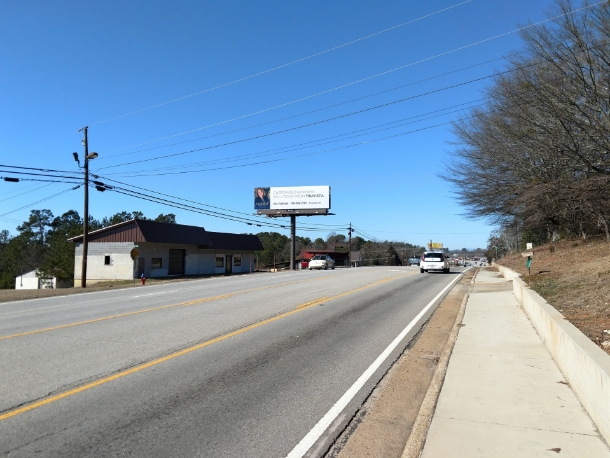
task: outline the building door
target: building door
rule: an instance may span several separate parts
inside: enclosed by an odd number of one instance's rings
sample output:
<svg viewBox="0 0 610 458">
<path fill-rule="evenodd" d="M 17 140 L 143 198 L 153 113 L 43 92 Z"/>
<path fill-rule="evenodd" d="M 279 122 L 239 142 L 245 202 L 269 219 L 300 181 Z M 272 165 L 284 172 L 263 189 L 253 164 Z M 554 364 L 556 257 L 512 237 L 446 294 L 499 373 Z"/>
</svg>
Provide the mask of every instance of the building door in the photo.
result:
<svg viewBox="0 0 610 458">
<path fill-rule="evenodd" d="M 232 255 L 226 255 L 225 270 L 225 274 L 230 274 L 232 273 L 233 257 Z"/>
<path fill-rule="evenodd" d="M 184 275 L 185 257 L 185 249 L 170 249 L 169 252 L 168 275 Z"/>
<path fill-rule="evenodd" d="M 145 258 L 143 257 L 138 257 L 137 260 L 137 267 L 136 278 L 140 278 L 143 273 L 144 273 L 145 267 Z"/>
</svg>

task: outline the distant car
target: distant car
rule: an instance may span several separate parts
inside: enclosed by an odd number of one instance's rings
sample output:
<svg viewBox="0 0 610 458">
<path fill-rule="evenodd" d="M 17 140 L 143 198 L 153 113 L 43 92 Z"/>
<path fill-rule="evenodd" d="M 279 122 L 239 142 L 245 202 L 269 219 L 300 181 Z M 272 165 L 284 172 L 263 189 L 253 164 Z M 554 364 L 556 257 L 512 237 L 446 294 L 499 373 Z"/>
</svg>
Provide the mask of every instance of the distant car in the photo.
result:
<svg viewBox="0 0 610 458">
<path fill-rule="evenodd" d="M 316 269 L 322 269 L 327 270 L 328 268 L 335 269 L 335 262 L 330 256 L 324 255 L 315 255 L 309 262 L 308 266 L 309 270 Z"/>
<path fill-rule="evenodd" d="M 302 261 L 301 262 L 301 269 L 307 269 L 309 264 L 309 261 L 308 260 L 304 260 Z"/>
<path fill-rule="evenodd" d="M 420 267 L 420 273 L 436 271 L 447 273 L 451 272 L 448 262 L 448 257 L 442 252 L 424 252 L 421 258 Z"/>
<path fill-rule="evenodd" d="M 408 259 L 408 265 L 411 266 L 415 265 L 419 266 L 420 264 L 420 258 L 418 257 L 411 257 L 409 258 Z"/>
</svg>

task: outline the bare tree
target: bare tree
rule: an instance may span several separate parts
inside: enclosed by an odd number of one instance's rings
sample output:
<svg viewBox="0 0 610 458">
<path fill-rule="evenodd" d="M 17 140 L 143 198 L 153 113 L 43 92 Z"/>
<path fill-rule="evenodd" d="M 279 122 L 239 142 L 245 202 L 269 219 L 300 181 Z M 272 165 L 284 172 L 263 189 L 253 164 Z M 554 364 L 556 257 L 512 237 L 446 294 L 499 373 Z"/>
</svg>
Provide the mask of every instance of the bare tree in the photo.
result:
<svg viewBox="0 0 610 458">
<path fill-rule="evenodd" d="M 486 107 L 473 109 L 470 114 L 454 124 L 454 131 L 458 140 L 455 144 L 454 156 L 442 176 L 455 185 L 455 194 L 470 216 L 487 218 L 504 228 L 515 222 L 524 230 L 547 233 L 547 238 L 554 239 L 562 234 L 582 236 L 602 231 L 610 241 L 610 91 L 610 2 L 593 6 L 576 13 L 571 13 L 576 7 L 572 0 L 558 0 L 555 7 L 561 14 L 553 25 L 525 29 L 522 35 L 526 52 L 509 60 L 509 71 L 498 76 L 485 94 Z"/>
</svg>

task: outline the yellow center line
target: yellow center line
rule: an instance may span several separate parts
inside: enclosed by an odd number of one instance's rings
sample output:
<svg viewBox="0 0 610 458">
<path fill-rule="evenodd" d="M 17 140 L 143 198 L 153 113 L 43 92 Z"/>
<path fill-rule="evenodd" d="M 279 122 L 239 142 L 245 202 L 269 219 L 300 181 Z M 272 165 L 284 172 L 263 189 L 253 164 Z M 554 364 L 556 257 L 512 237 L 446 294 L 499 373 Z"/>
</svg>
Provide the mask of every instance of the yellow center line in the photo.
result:
<svg viewBox="0 0 610 458">
<path fill-rule="evenodd" d="M 300 309 L 310 307 L 314 305 L 317 305 L 327 300 L 331 300 L 330 299 L 329 297 L 323 297 L 304 304 L 298 305 L 300 306 L 295 307 L 295 309 Z"/>
<path fill-rule="evenodd" d="M 0 422 L 7 419 L 82 392 L 118 379 L 135 373 L 173 359 L 247 332 L 265 325 L 290 316 L 315 306 L 324 301 L 329 301 L 390 281 L 406 277 L 413 274 L 402 275 L 387 278 L 329 297 L 321 298 L 298 306 L 294 309 L 264 320 L 244 327 L 220 336 L 139 365 L 112 375 L 67 391 L 4 413 L 0 415 Z"/>
<path fill-rule="evenodd" d="M 311 281 L 324 280 L 330 278 L 330 274 L 321 278 L 302 280 L 255 288 L 248 290 L 189 301 L 150 308 L 114 315 L 78 322 L 35 330 L 10 335 L 0 336 L 0 341 L 9 339 L 19 337 L 41 333 L 78 326 L 141 314 L 163 310 L 176 307 L 186 306 L 208 302 L 227 298 L 242 294 L 250 293 L 267 289 L 271 289 Z"/>
</svg>

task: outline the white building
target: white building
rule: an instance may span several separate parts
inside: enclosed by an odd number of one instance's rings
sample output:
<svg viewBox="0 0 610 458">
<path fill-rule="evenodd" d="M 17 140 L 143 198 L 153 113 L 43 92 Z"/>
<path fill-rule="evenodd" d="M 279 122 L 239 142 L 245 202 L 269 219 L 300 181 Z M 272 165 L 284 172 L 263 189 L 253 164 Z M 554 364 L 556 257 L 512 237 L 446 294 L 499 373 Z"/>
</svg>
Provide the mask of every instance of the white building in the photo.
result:
<svg viewBox="0 0 610 458">
<path fill-rule="evenodd" d="M 72 281 L 59 281 L 54 277 L 43 276 L 37 269 L 33 270 L 22 274 L 15 278 L 15 289 L 44 289 L 67 288 L 72 286 Z"/>
<path fill-rule="evenodd" d="M 264 250 L 261 242 L 256 235 L 209 232 L 202 227 L 163 223 L 147 220 L 134 219 L 89 233 L 87 264 L 87 283 L 115 280 L 128 280 L 139 277 L 143 274 L 147 278 L 190 275 L 207 275 L 252 272 L 254 268 L 254 250 Z M 82 256 L 82 235 L 69 239 L 76 244 L 74 286 L 80 285 Z"/>
</svg>

